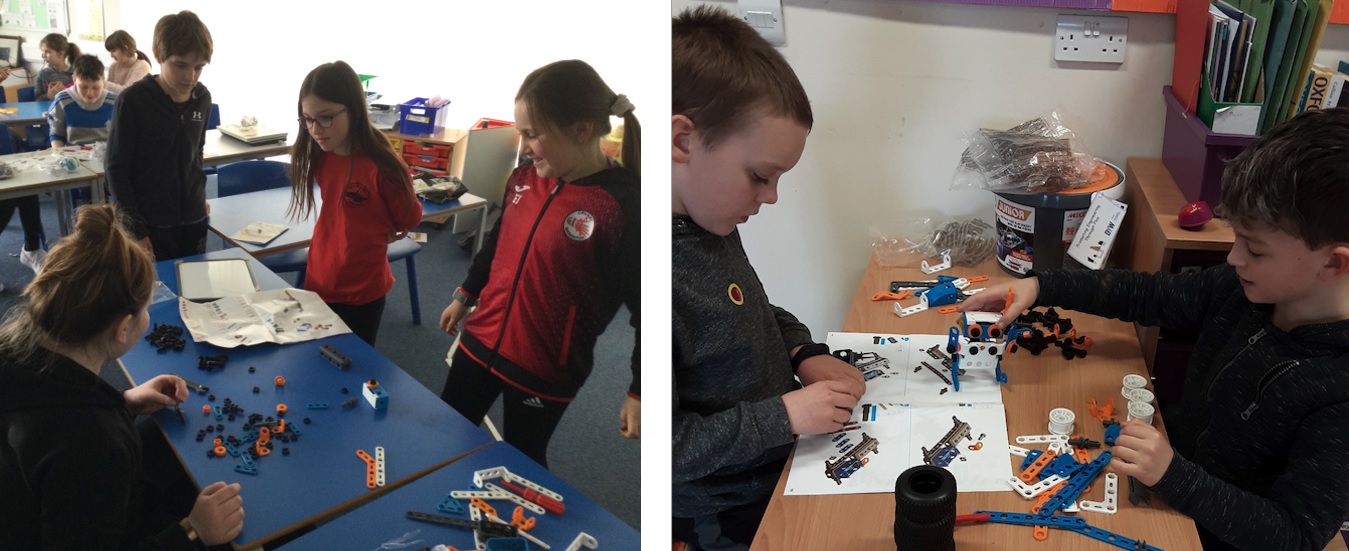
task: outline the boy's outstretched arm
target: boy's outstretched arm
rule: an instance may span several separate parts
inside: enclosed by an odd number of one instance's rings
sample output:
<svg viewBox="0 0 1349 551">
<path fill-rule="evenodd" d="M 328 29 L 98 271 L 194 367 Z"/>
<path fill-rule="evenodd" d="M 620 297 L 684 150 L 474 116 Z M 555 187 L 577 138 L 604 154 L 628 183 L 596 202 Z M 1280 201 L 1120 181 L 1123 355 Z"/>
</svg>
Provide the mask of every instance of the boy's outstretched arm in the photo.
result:
<svg viewBox="0 0 1349 551">
<path fill-rule="evenodd" d="M 1201 271 L 1182 274 L 1141 273 L 1124 270 L 1047 270 L 1034 277 L 992 286 L 965 301 L 959 311 L 1000 311 L 1010 287 L 1013 291 L 1013 304 L 998 322 L 1004 328 L 1026 309 L 1034 306 L 1059 307 L 1095 315 L 1139 323 L 1148 326 L 1181 327 L 1198 325 L 1205 319 L 1215 297 L 1224 296 L 1213 289 L 1225 284 L 1226 266 L 1218 266 Z"/>
</svg>

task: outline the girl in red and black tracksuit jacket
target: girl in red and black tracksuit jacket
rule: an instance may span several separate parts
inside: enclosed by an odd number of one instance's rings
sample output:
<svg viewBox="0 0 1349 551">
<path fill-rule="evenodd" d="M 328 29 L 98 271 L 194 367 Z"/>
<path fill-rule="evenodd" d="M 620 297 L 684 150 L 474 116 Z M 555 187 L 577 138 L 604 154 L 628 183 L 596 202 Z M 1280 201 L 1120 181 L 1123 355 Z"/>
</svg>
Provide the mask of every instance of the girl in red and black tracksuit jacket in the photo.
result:
<svg viewBox="0 0 1349 551">
<path fill-rule="evenodd" d="M 312 182 L 316 182 L 323 198 L 309 251 L 304 287 L 318 294 L 357 336 L 374 346 L 387 294 L 394 281 L 387 258 L 387 244 L 406 235 L 406 230 L 418 224 L 422 213 L 420 203 L 416 200 L 407 167 L 394 153 L 387 140 L 369 123 L 362 87 L 353 68 L 341 61 L 321 65 L 308 73 L 300 91 L 298 139 L 291 152 L 293 165 L 291 212 L 304 217 L 315 207 Z"/>
<path fill-rule="evenodd" d="M 472 304 L 478 307 L 466 322 L 441 398 L 469 419 L 480 420 L 499 395 L 504 395 L 504 439 L 546 467 L 547 443 L 567 407 L 592 371 L 595 342 L 622 304 L 628 307 L 633 328 L 639 328 L 639 126 L 625 97 L 612 92 L 588 64 L 574 60 L 554 63 L 534 71 L 525 81 L 516 100 L 516 125 L 522 137 L 522 153 L 534 162 L 514 171 L 506 185 L 504 212 L 441 319 L 442 328 L 452 335 Z M 639 348 L 635 342 L 632 355 L 632 379 L 620 413 L 622 435 L 632 438 L 640 436 L 640 381 Z M 602 156 L 598 141 L 610 131 L 609 115 L 625 118 L 622 167 Z"/>
</svg>

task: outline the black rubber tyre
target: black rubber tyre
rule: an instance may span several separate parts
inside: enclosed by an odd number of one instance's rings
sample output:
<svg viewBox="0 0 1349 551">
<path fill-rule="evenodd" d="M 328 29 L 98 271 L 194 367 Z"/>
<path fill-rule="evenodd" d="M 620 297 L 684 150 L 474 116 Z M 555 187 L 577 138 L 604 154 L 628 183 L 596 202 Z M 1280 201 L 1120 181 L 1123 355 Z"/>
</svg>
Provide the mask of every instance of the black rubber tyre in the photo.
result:
<svg viewBox="0 0 1349 551">
<path fill-rule="evenodd" d="M 955 546 L 953 537 L 954 521 L 954 515 L 936 522 L 927 524 L 918 524 L 901 518 L 896 523 L 894 531 L 896 545 L 898 551 L 955 551 Z"/>
<path fill-rule="evenodd" d="M 906 470 L 896 479 L 896 518 L 918 525 L 928 525 L 955 516 L 956 490 L 956 480 L 950 472 L 943 468 L 927 465 L 919 465 Z"/>
</svg>

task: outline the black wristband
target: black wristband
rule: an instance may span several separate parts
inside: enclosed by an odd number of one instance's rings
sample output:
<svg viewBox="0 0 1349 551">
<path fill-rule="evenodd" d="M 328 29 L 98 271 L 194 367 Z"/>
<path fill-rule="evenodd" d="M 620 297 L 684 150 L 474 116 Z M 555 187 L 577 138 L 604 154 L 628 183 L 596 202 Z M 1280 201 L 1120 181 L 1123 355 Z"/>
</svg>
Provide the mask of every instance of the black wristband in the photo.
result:
<svg viewBox="0 0 1349 551">
<path fill-rule="evenodd" d="M 821 355 L 830 355 L 830 350 L 827 344 L 821 343 L 803 344 L 792 357 L 791 362 L 792 369 L 794 373 L 798 370 L 801 363 L 808 358 Z"/>
</svg>

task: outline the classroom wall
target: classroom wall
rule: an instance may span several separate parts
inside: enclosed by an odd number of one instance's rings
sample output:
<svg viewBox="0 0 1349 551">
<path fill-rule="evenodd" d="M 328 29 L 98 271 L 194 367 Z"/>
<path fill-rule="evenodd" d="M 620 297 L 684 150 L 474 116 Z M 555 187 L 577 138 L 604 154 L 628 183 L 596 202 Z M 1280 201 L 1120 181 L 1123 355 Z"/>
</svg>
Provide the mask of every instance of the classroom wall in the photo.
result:
<svg viewBox="0 0 1349 551">
<path fill-rule="evenodd" d="M 448 126 L 464 127 L 481 117 L 513 120 L 513 99 L 521 81 L 533 69 L 555 60 L 576 58 L 588 61 L 617 93 L 626 93 L 636 106 L 639 119 L 665 107 L 651 97 L 669 97 L 663 82 L 645 77 L 639 68 L 651 64 L 641 50 L 627 45 L 650 34 L 631 24 L 636 19 L 663 20 L 664 8 L 652 5 L 643 11 L 619 0 L 600 0 L 581 3 L 532 0 L 521 2 L 448 1 L 339 4 L 315 0 L 293 1 L 235 0 L 229 2 L 166 0 L 105 0 L 108 33 L 125 28 L 152 58 L 153 27 L 160 16 L 187 8 L 197 13 L 212 32 L 216 53 L 202 75 L 227 124 L 252 114 L 262 123 L 294 131 L 299 87 L 306 73 L 321 63 L 342 59 L 361 73 L 378 75 L 370 87 L 386 95 L 381 101 L 400 102 L 418 96 L 441 95 L 451 99 Z M 110 59 L 100 43 L 79 44 L 109 63 Z M 37 60 L 36 37 L 32 39 L 32 58 Z"/>
<path fill-rule="evenodd" d="M 891 235 L 909 230 L 910 221 L 922 217 L 980 217 L 993 222 L 993 195 L 985 191 L 952 191 L 948 188 L 967 133 L 982 127 L 1003 129 L 1052 111 L 1060 112 L 1091 153 L 1123 168 L 1126 157 L 1160 157 L 1165 109 L 1160 88 L 1170 82 L 1174 44 L 1174 16 L 1158 14 L 1125 14 L 1129 19 L 1127 60 L 1121 65 L 1055 64 L 1050 46 L 1057 16 L 1074 10 L 934 3 L 909 0 L 784 1 L 787 44 L 780 49 L 796 70 L 813 103 L 815 123 L 799 165 L 781 179 L 778 204 L 766 207 L 741 229 L 746 249 L 774 303 L 795 313 L 821 341 L 828 331 L 839 331 L 871 252 L 873 228 Z M 1345 49 L 1344 27 L 1327 34 L 1327 47 Z M 673 13 L 702 2 L 673 0 Z M 735 2 L 709 2 L 734 10 Z"/>
</svg>

